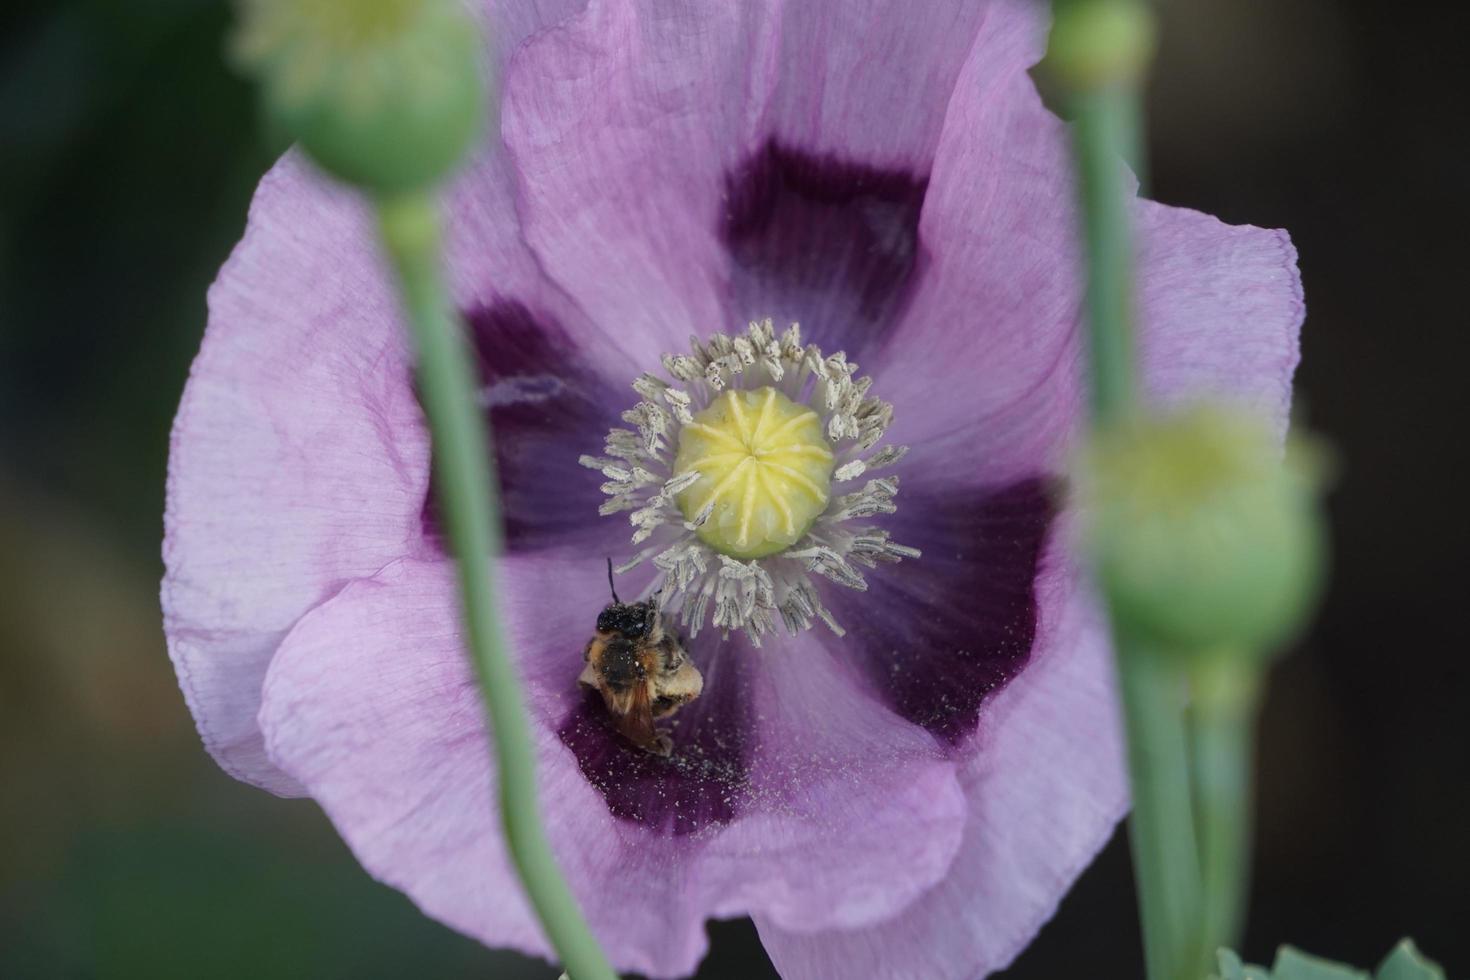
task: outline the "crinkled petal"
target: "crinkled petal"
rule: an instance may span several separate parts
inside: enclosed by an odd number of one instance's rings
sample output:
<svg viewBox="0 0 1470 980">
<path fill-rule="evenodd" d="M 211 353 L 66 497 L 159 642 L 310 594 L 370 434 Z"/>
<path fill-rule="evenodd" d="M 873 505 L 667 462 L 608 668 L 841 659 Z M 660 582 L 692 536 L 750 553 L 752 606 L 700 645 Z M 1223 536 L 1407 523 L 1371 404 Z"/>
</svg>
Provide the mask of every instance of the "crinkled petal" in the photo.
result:
<svg viewBox="0 0 1470 980">
<path fill-rule="evenodd" d="M 257 192 L 246 234 L 209 293 L 210 325 L 182 401 L 172 436 L 165 524 L 163 603 L 170 652 L 206 747 L 229 773 L 282 794 L 301 792 L 266 759 L 255 720 L 264 672 L 278 642 L 300 614 L 356 576 L 367 575 L 416 547 L 417 519 L 428 474 L 428 443 L 410 387 L 408 355 L 393 322 L 393 301 L 371 247 L 371 225 L 352 195 L 327 185 L 296 156 L 288 156 L 267 175 Z"/>
<path fill-rule="evenodd" d="M 588 0 L 480 0 L 472 9 L 481 19 L 489 42 L 499 63 L 503 66 L 514 52 L 526 39 L 551 26 L 557 25 L 583 10 Z"/>
<path fill-rule="evenodd" d="M 755 917 L 764 945 L 780 973 L 791 980 L 843 977 L 968 980 L 1005 967 L 1027 945 L 1077 877 L 1106 842 L 1127 808 L 1127 790 L 1111 658 L 1104 625 L 1083 598 L 1073 593 L 1029 667 L 998 696 L 983 715 L 978 750 L 962 774 L 969 806 L 963 845 L 947 878 L 897 916 L 871 928 L 797 935 L 760 916 Z"/>
<path fill-rule="evenodd" d="M 961 73 L 945 122 L 918 231 L 928 264 L 911 303 L 887 346 L 866 365 L 882 382 L 883 397 L 894 405 L 895 421 L 888 438 L 912 447 L 905 470 L 941 469 L 981 484 L 1000 484 L 1055 467 L 1057 446 L 1074 421 L 1078 382 L 1078 326 L 1081 295 L 1071 166 L 1064 125 L 1042 105 L 1027 71 L 1045 49 L 1045 8 L 1022 2 L 996 3 Z"/>
<path fill-rule="evenodd" d="M 729 820 L 683 836 L 614 815 L 555 731 L 555 723 L 582 703 L 575 686 L 584 642 L 606 581 L 599 563 L 514 555 L 502 562 L 507 628 L 529 692 L 546 833 L 596 933 L 620 968 L 660 976 L 690 973 L 705 949 L 703 919 L 752 912 L 795 933 L 867 926 L 894 915 L 945 876 L 958 846 L 965 805 L 953 765 L 938 756 L 926 734 L 877 708 L 842 665 L 815 648 L 741 661 L 752 696 L 755 750 L 740 802 Z M 514 878 L 497 825 L 479 697 L 461 647 L 450 563 L 406 560 L 347 587 L 299 621 L 271 666 L 261 718 L 272 758 L 318 799 L 362 862 L 375 876 L 407 892 L 427 913 L 488 943 L 548 953 Z M 734 685 L 741 677 L 713 676 L 711 684 Z"/>
<path fill-rule="evenodd" d="M 505 80 L 502 131 L 520 176 L 526 236 L 553 278 L 601 321 L 620 326 L 636 360 L 654 366 L 660 353 L 681 348 L 690 333 L 724 327 L 722 252 L 715 233 L 721 174 L 740 159 L 746 140 L 740 135 L 752 125 L 744 95 L 750 88 L 756 37 L 767 30 L 764 4 L 692 5 L 593 3 L 582 16 L 528 44 L 516 57 Z"/>
<path fill-rule="evenodd" d="M 763 120 L 768 135 L 779 143 L 814 156 L 835 155 L 876 167 L 923 173 L 929 169 L 958 74 L 979 31 L 1006 0 L 937 0 L 924 4 L 921 12 L 903 0 L 847 0 L 829 3 L 786 2 L 780 5 L 779 23 L 768 54 L 780 71 L 772 80 Z"/>
<path fill-rule="evenodd" d="M 1296 251 L 1285 231 L 1229 225 L 1207 214 L 1140 200 L 1133 207 L 1139 242 L 1139 295 L 1143 381 L 1148 395 L 1158 404 L 1178 407 L 1210 397 L 1260 413 L 1284 433 L 1288 422 L 1293 375 L 1299 360 L 1299 335 L 1306 313 Z"/>
<path fill-rule="evenodd" d="M 997 4 L 948 1 L 926 4 L 923 17 L 899 0 L 767 4 L 681 3 L 591 3 L 585 15 L 523 48 L 507 81 L 504 131 L 521 174 L 528 237 L 554 277 L 594 315 L 626 326 L 645 360 L 682 345 L 686 335 L 739 326 L 755 316 L 802 320 L 817 343 L 854 354 L 886 328 L 901 303 L 917 259 L 913 225 L 955 77 L 977 29 Z"/>
</svg>

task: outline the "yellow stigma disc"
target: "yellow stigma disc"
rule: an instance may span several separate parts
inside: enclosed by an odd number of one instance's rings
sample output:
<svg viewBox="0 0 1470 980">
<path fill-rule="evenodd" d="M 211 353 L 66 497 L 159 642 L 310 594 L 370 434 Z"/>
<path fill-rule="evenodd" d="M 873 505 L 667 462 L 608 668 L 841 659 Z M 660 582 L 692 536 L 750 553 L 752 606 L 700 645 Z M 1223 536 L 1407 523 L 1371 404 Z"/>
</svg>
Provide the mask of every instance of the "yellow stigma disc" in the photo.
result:
<svg viewBox="0 0 1470 980">
<path fill-rule="evenodd" d="M 827 506 L 834 460 L 819 417 L 809 406 L 797 403 L 770 386 L 751 390 L 727 390 L 683 427 L 674 466 L 675 475 L 697 470 L 700 477 L 677 498 L 686 520 L 693 521 L 709 507 L 710 514 L 696 533 L 714 550 L 741 559 L 763 558 L 788 548 L 800 538 Z"/>
</svg>

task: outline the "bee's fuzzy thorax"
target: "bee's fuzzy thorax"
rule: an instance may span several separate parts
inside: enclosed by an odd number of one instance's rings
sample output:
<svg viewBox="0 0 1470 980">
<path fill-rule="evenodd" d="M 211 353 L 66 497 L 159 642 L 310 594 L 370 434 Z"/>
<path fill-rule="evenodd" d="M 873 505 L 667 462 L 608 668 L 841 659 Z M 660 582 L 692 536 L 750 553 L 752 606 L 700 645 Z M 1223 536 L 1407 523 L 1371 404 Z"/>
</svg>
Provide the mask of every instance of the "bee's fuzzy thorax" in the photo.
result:
<svg viewBox="0 0 1470 980">
<path fill-rule="evenodd" d="M 599 632 L 620 634 L 632 637 L 641 637 L 654 630 L 657 617 L 657 610 L 652 602 L 632 603 L 627 604 L 614 602 L 603 609 L 597 620 L 597 628 Z"/>
</svg>

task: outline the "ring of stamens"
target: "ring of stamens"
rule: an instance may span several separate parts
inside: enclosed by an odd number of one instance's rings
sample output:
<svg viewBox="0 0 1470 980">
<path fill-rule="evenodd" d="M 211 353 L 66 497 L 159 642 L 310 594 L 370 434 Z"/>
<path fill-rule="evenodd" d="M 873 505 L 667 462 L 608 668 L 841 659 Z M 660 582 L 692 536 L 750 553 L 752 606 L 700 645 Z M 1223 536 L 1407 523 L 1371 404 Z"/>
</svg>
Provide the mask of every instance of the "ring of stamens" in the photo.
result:
<svg viewBox="0 0 1470 980">
<path fill-rule="evenodd" d="M 660 572 L 661 606 L 678 617 L 693 637 L 713 606 L 712 624 L 726 631 L 743 629 L 757 646 L 779 618 L 793 635 L 821 620 L 840 635 L 843 631 L 821 600 L 814 576 L 860 591 L 868 588 L 863 569 L 919 556 L 919 550 L 891 542 L 888 531 L 858 522 L 896 510 L 897 476 L 857 480 L 902 459 L 906 446 L 875 448 L 893 418 L 892 407 L 868 394 L 871 384 L 840 351 L 827 357 L 814 345 L 802 345 L 799 325 L 792 324 L 778 340 L 768 318 L 735 337 L 717 334 L 704 343 L 692 337 L 689 355 L 665 354 L 663 364 L 672 382 L 645 373 L 633 385 L 642 401 L 621 416 L 632 428 L 614 428 L 607 437 L 604 457 L 582 456 L 579 462 L 604 474 L 602 515 L 629 511 L 636 553 L 618 566 L 624 571 L 650 559 Z"/>
</svg>

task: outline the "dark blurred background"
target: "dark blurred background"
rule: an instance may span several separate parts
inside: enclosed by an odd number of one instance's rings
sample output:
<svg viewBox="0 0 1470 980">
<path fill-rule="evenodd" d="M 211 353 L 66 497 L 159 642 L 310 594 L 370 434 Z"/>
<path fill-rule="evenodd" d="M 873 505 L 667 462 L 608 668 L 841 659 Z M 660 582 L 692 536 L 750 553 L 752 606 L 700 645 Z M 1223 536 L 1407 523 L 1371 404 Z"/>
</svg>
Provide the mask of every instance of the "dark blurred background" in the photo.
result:
<svg viewBox="0 0 1470 980">
<path fill-rule="evenodd" d="M 221 62 L 227 9 L 211 0 L 23 0 L 0 11 L 0 978 L 157 978 L 554 977 L 544 964 L 484 949 L 430 921 L 359 869 L 313 803 L 279 800 L 225 777 L 200 748 L 163 648 L 157 594 L 167 430 L 205 319 L 204 291 L 239 234 L 254 183 L 283 147 L 260 133 L 249 90 Z M 1263 960 L 1283 941 L 1365 965 L 1406 933 L 1457 972 L 1470 971 L 1470 846 L 1466 644 L 1466 409 L 1461 368 L 1470 352 L 1470 187 L 1465 9 L 1324 0 L 1174 0 L 1163 6 L 1163 46 L 1150 98 L 1154 196 L 1238 222 L 1289 228 L 1300 251 L 1309 307 L 1298 393 L 1300 416 L 1337 448 L 1340 474 L 1330 504 L 1336 557 L 1330 594 L 1314 630 L 1277 669 L 1263 720 L 1256 885 L 1246 953 Z M 1118 836 L 1007 978 L 1137 977 L 1141 971 L 1126 842 Z M 748 921 L 712 925 L 713 949 L 701 977 L 773 976 Z"/>
</svg>

